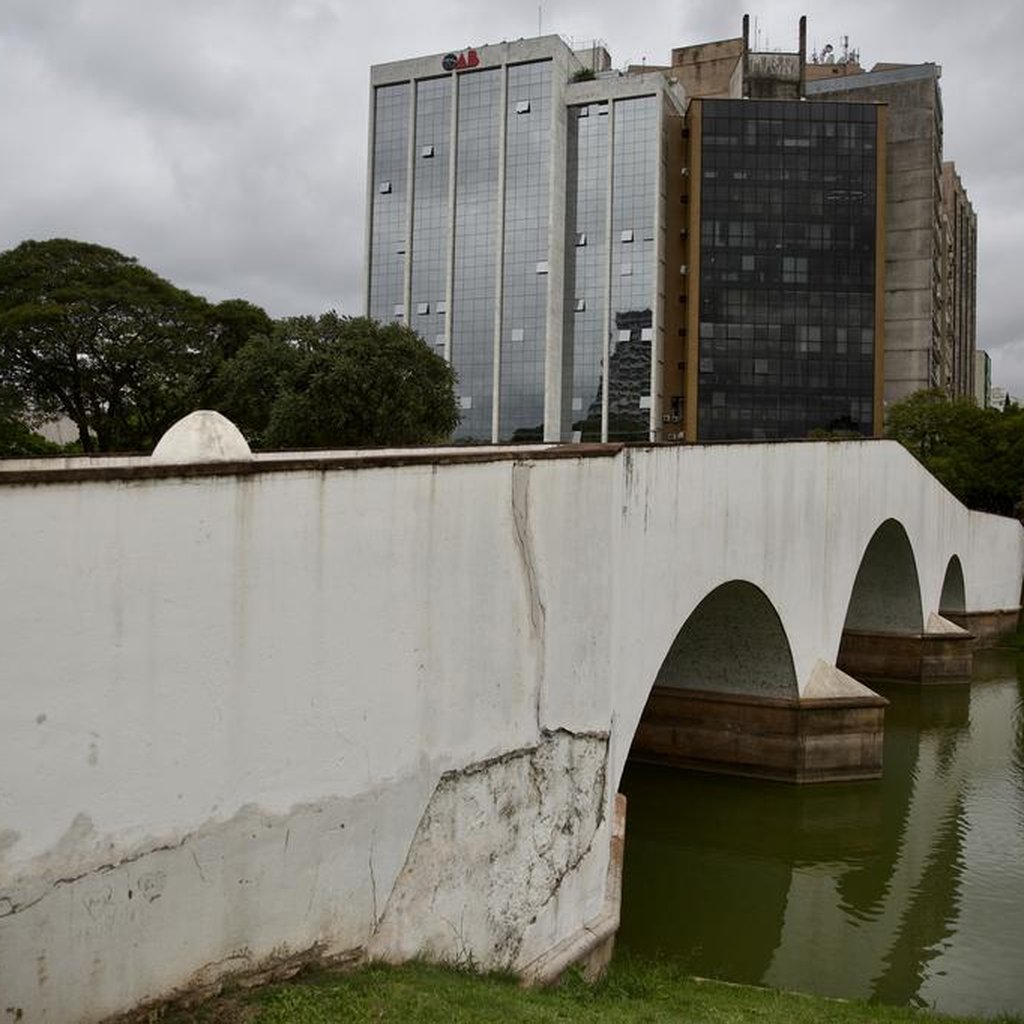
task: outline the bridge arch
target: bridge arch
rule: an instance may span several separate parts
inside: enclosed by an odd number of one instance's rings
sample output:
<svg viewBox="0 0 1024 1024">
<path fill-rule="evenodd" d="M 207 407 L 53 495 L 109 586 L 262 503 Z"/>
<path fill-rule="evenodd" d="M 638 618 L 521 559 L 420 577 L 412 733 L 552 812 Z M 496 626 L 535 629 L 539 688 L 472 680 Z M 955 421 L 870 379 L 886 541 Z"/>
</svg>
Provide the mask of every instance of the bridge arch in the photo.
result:
<svg viewBox="0 0 1024 1024">
<path fill-rule="evenodd" d="M 774 697 L 798 697 L 798 686 L 790 644 L 781 620 L 772 602 L 758 586 L 744 580 L 732 580 L 719 585 L 705 596 L 694 609 L 679 630 L 661 664 L 653 686 Z"/>
<path fill-rule="evenodd" d="M 798 776 L 798 745 L 789 742 L 800 692 L 789 638 L 774 603 L 759 586 L 738 578 L 717 585 L 694 607 L 672 641 L 635 718 L 628 756 L 618 768 L 620 776 L 626 760 L 719 771 L 790 780 Z"/>
<path fill-rule="evenodd" d="M 844 630 L 921 634 L 924 626 L 920 583 L 914 552 L 905 528 L 894 518 L 884 520 L 873 534 L 864 551 L 853 585 L 844 624 Z"/>
<path fill-rule="evenodd" d="M 965 586 L 962 565 L 958 556 L 954 553 L 949 560 L 944 577 L 939 602 L 939 615 L 950 613 L 963 615 L 966 611 Z"/>
</svg>

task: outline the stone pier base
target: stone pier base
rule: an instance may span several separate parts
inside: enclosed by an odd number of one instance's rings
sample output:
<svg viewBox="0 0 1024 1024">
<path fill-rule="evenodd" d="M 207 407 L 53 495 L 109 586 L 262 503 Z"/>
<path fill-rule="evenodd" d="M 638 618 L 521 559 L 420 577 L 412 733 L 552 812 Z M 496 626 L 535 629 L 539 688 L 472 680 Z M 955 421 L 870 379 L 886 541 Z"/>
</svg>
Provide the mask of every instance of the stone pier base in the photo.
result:
<svg viewBox="0 0 1024 1024">
<path fill-rule="evenodd" d="M 983 611 L 963 612 L 943 612 L 942 616 L 969 632 L 975 637 L 975 647 L 985 647 L 994 645 L 1002 637 L 1015 633 L 1020 627 L 1021 608 L 1016 608 Z"/>
<path fill-rule="evenodd" d="M 881 776 L 885 699 L 832 667 L 820 662 L 802 698 L 765 697 L 664 687 L 654 687 L 637 730 L 629 756 L 637 761 L 796 783 L 816 783 L 873 779 Z"/>
<path fill-rule="evenodd" d="M 935 615 L 930 615 L 926 633 L 904 633 L 846 629 L 843 633 L 836 663 L 841 669 L 859 679 L 903 681 L 925 684 L 962 683 L 970 678 L 973 665 L 974 635 L 956 624 Z"/>
</svg>

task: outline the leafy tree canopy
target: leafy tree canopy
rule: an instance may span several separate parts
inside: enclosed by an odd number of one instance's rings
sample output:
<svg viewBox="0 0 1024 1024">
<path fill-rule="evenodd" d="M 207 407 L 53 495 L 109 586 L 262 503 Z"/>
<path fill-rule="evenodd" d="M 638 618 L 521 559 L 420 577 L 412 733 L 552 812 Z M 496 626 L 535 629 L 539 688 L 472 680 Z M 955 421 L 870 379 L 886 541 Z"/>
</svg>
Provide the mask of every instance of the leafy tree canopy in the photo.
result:
<svg viewBox="0 0 1024 1024">
<path fill-rule="evenodd" d="M 1024 412 L 1011 404 L 1005 411 L 978 408 L 971 399 L 948 400 L 942 392 L 925 390 L 915 393 L 889 407 L 887 434 L 902 443 L 953 493 L 970 507 L 1003 515 L 1021 515 L 1024 510 Z"/>
<path fill-rule="evenodd" d="M 77 241 L 58 239 L 42 242 L 28 241 L 0 255 L 0 454 L 17 455 L 49 450 L 30 427 L 63 414 L 76 424 L 82 451 L 149 451 L 175 420 L 199 407 L 219 409 L 241 428 L 254 447 L 314 447 L 411 445 L 446 441 L 458 423 L 453 370 L 407 326 L 328 314 L 272 321 L 261 308 L 239 299 L 213 305 L 177 287 L 115 250 Z"/>
<path fill-rule="evenodd" d="M 239 425 L 254 446 L 279 448 L 398 446 L 446 442 L 458 422 L 453 370 L 404 324 L 381 324 L 368 318 L 344 318 L 331 311 L 319 317 L 297 317 L 279 321 L 270 335 L 255 334 L 222 369 L 214 386 L 217 408 Z"/>
<path fill-rule="evenodd" d="M 214 307 L 111 248 L 64 239 L 29 241 L 0 254 L 0 386 L 19 397 L 21 420 L 31 423 L 65 414 L 75 423 L 83 451 L 149 450 L 175 420 L 196 406 L 205 380 L 211 378 L 216 362 L 238 347 L 240 333 L 267 316 L 247 303 L 224 303 Z"/>
<path fill-rule="evenodd" d="M 22 405 L 18 396 L 7 391 L 0 390 L 0 457 L 29 457 L 58 454 L 64 450 L 61 445 L 51 442 L 31 429 L 22 416 Z"/>
</svg>

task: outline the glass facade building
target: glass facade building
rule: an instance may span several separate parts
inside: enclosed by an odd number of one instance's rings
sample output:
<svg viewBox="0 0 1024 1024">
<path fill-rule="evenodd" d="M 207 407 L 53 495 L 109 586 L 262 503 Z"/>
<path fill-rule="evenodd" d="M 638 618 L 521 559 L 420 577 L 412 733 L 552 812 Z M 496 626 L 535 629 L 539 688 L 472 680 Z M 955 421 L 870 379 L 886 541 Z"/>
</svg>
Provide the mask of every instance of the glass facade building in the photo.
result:
<svg viewBox="0 0 1024 1024">
<path fill-rule="evenodd" d="M 367 252 L 367 309 L 376 319 L 405 321 L 452 363 L 457 375 L 461 421 L 455 438 L 467 442 L 603 439 L 646 440 L 660 436 L 662 343 L 665 334 L 663 274 L 665 219 L 663 136 L 667 117 L 681 127 L 682 103 L 663 74 L 634 79 L 599 67 L 592 75 L 560 38 L 553 36 L 378 66 L 371 70 L 371 122 Z"/>
<path fill-rule="evenodd" d="M 878 108 L 873 104 L 724 99 L 695 101 L 691 118 L 699 116 L 699 250 L 697 380 L 697 436 L 702 440 L 805 437 L 816 430 L 875 433 L 878 352 L 876 348 L 878 232 L 877 181 L 879 146 Z"/>
<path fill-rule="evenodd" d="M 448 359 L 456 372 L 461 419 L 455 438 L 463 442 L 720 440 L 798 438 L 820 431 L 880 434 L 885 353 L 886 105 L 801 99 L 803 54 L 746 54 L 746 39 L 723 42 L 709 58 L 701 47 L 673 51 L 673 68 L 612 71 L 605 50 L 574 51 L 556 35 L 375 66 L 371 71 L 366 308 L 374 318 L 403 320 Z M 715 94 L 684 96 L 683 85 Z M 741 70 L 757 85 L 744 92 Z"/>
</svg>

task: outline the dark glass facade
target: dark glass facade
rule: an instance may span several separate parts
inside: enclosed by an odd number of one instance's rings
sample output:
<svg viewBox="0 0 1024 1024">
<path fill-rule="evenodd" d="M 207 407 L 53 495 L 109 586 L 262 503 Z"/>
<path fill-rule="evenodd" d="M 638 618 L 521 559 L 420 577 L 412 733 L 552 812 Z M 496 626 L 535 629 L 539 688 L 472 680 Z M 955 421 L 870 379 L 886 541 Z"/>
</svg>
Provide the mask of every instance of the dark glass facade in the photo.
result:
<svg viewBox="0 0 1024 1024">
<path fill-rule="evenodd" d="M 803 437 L 817 429 L 854 431 L 870 435 L 874 429 L 877 109 L 871 104 L 790 101 L 704 100 L 701 105 L 698 432 L 700 440 Z"/>
</svg>

